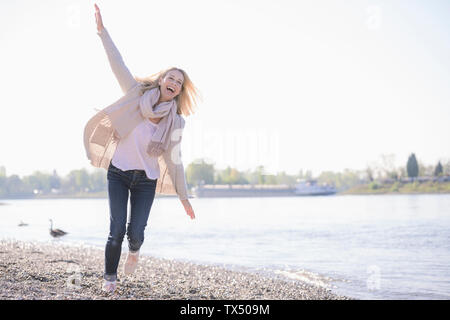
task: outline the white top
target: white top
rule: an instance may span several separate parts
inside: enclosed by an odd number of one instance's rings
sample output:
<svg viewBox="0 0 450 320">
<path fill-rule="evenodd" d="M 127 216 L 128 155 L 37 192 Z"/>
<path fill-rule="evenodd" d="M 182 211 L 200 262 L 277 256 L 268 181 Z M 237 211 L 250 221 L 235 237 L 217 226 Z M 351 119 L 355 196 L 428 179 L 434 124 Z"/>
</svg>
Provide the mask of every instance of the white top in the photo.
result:
<svg viewBox="0 0 450 320">
<path fill-rule="evenodd" d="M 156 179 L 160 177 L 160 170 L 157 157 L 152 157 L 148 155 L 146 151 L 151 138 L 155 131 L 158 125 L 152 122 L 147 118 L 135 127 L 133 131 L 125 137 L 119 140 L 115 153 L 111 161 L 113 165 L 122 170 L 145 170 L 146 174 L 149 179 Z"/>
</svg>

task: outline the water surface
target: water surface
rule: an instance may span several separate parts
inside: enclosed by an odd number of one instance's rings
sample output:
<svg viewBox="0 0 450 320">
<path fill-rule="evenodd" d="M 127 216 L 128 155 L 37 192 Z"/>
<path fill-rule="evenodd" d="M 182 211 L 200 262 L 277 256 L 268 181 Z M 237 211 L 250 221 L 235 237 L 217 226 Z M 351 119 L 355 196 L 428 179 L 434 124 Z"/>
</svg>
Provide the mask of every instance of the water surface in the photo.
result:
<svg viewBox="0 0 450 320">
<path fill-rule="evenodd" d="M 197 219 L 192 221 L 185 213 L 181 202 L 176 198 L 159 198 L 155 199 L 146 230 L 142 253 L 160 257 L 212 264 L 298 279 L 331 288 L 334 292 L 361 299 L 450 299 L 450 195 L 437 195 L 363 195 L 300 197 L 236 198 L 200 198 L 191 200 Z M 48 199 L 42 200 L 1 200 L 8 205 L 0 205 L 0 238 L 13 238 L 18 240 L 53 241 L 68 243 L 84 243 L 104 248 L 109 230 L 109 208 L 107 199 Z M 53 219 L 55 227 L 69 232 L 68 236 L 55 240 L 49 236 L 49 218 Z M 29 224 L 26 228 L 17 226 L 21 220 Z M 123 252 L 128 251 L 126 238 L 123 244 Z"/>
</svg>

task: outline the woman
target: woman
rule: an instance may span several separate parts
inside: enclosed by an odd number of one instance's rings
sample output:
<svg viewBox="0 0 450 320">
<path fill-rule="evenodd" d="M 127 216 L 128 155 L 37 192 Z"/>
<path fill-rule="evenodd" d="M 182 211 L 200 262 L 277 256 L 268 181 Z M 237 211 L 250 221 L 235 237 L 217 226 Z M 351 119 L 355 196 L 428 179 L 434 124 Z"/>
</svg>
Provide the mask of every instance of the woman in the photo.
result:
<svg viewBox="0 0 450 320">
<path fill-rule="evenodd" d="M 123 271 L 125 275 L 132 273 L 136 268 L 150 210 L 156 193 L 178 195 L 188 215 L 194 220 L 195 215 L 188 199 L 184 170 L 179 149 L 185 122 L 182 115 L 188 116 L 192 113 L 198 93 L 185 71 L 178 68 L 171 68 L 146 78 L 133 77 L 129 71 L 103 24 L 99 8 L 95 3 L 97 32 L 102 41 L 111 67 L 124 94 L 122 98 L 100 111 L 88 121 L 84 131 L 84 142 L 87 155 L 93 166 L 107 168 L 108 192 L 110 211 L 110 230 L 105 250 L 105 269 L 102 290 L 112 293 L 116 290 L 117 270 L 120 258 L 123 238 L 126 232 L 129 250 Z M 130 193 L 130 217 L 127 225 L 127 207 Z"/>
</svg>

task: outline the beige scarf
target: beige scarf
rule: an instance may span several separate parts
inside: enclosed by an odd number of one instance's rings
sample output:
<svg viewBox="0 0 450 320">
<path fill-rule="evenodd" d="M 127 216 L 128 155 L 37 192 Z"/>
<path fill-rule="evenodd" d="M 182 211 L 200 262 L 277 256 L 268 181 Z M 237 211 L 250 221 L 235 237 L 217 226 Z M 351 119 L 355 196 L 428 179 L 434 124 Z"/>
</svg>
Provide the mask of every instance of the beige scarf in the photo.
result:
<svg viewBox="0 0 450 320">
<path fill-rule="evenodd" d="M 156 157 L 161 155 L 168 149 L 174 128 L 175 115 L 177 111 L 177 104 L 175 99 L 156 105 L 160 96 L 160 92 L 159 88 L 153 88 L 148 90 L 141 96 L 139 104 L 141 113 L 144 118 L 162 118 L 158 124 L 157 128 L 151 139 L 146 152 L 151 156 Z"/>
<path fill-rule="evenodd" d="M 107 113 L 115 130 L 115 136 L 120 139 L 128 135 L 137 124 L 144 118 L 150 121 L 148 118 L 162 118 L 158 124 L 157 128 L 151 139 L 147 148 L 148 155 L 154 157 L 160 157 L 169 147 L 172 133 L 175 129 L 175 122 L 177 107 L 175 99 L 156 105 L 160 96 L 160 92 L 159 88 L 153 88 L 145 91 L 143 95 L 139 97 L 139 107 L 131 108 L 125 117 L 126 109 L 112 110 Z"/>
</svg>

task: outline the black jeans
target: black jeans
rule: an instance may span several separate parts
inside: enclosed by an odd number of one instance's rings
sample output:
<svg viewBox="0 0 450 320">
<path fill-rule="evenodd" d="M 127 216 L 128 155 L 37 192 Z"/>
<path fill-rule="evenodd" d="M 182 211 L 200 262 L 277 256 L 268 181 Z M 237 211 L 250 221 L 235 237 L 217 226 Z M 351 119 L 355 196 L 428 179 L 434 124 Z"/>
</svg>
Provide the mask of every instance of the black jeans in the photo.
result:
<svg viewBox="0 0 450 320">
<path fill-rule="evenodd" d="M 148 179 L 144 170 L 129 170 L 123 171 L 110 163 L 107 174 L 109 203 L 110 211 L 110 230 L 105 249 L 105 268 L 104 279 L 112 281 L 117 279 L 117 270 L 120 259 L 122 244 L 125 232 L 127 235 L 129 251 L 135 252 L 139 250 L 144 240 L 144 232 L 155 195 L 157 179 Z M 130 217 L 127 225 L 127 211 L 129 192 L 130 194 Z"/>
</svg>

